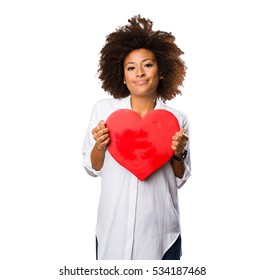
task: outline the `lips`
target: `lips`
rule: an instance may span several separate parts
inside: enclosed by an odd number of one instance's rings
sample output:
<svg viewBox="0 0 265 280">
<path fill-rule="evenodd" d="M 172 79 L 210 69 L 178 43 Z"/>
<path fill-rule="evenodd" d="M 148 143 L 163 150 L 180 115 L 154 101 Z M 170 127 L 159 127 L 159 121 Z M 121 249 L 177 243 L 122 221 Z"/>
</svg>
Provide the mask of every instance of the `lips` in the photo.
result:
<svg viewBox="0 0 265 280">
<path fill-rule="evenodd" d="M 141 80 L 134 82 L 139 85 L 145 84 L 149 81 L 147 80 Z"/>
</svg>

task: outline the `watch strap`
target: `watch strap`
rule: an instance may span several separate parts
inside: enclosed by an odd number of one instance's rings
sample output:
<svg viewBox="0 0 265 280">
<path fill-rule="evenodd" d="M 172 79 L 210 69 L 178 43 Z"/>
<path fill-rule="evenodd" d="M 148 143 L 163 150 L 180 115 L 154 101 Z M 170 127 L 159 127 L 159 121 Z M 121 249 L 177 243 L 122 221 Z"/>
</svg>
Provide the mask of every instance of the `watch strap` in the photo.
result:
<svg viewBox="0 0 265 280">
<path fill-rule="evenodd" d="M 174 153 L 173 158 L 173 159 L 179 161 L 183 161 L 186 157 L 188 152 L 186 151 L 188 150 L 184 150 L 184 151 L 181 156 L 176 156 Z"/>
</svg>

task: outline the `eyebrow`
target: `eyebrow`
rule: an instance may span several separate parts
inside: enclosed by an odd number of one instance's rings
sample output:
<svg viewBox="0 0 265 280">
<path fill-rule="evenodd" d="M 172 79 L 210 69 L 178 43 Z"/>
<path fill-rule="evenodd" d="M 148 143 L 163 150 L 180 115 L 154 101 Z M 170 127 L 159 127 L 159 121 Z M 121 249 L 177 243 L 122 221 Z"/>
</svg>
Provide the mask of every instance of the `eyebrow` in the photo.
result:
<svg viewBox="0 0 265 280">
<path fill-rule="evenodd" d="M 144 62 L 148 60 L 154 61 L 154 59 L 150 58 L 146 58 L 141 62 Z M 124 66 L 128 65 L 129 64 L 135 64 L 135 62 L 127 62 Z"/>
</svg>

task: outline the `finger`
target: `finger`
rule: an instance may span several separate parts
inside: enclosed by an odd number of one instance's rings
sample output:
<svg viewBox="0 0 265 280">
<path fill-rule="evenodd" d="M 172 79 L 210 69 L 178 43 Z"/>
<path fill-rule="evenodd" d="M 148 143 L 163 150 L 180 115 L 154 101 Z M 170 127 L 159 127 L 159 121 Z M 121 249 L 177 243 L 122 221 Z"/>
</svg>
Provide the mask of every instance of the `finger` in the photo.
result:
<svg viewBox="0 0 265 280">
<path fill-rule="evenodd" d="M 108 128 L 103 128 L 101 129 L 97 132 L 95 133 L 95 137 L 98 138 L 107 133 L 108 133 Z"/>
<path fill-rule="evenodd" d="M 187 141 L 188 141 L 189 137 L 186 133 L 186 131 L 183 127 L 180 131 L 181 135 L 181 138 Z"/>
<path fill-rule="evenodd" d="M 104 127 L 103 128 L 97 127 L 92 131 L 93 138 L 97 141 L 98 141 L 98 139 L 109 131 L 108 128 Z"/>
<path fill-rule="evenodd" d="M 98 145 L 98 149 L 103 150 L 101 149 L 106 149 L 106 147 L 109 143 L 110 142 L 110 138 L 108 137 L 105 141 L 99 144 Z"/>
<path fill-rule="evenodd" d="M 177 136 L 172 139 L 172 143 L 177 146 L 177 145 L 186 146 L 187 141 L 185 137 L 184 139 L 182 136 Z"/>
<path fill-rule="evenodd" d="M 101 129 L 99 125 L 98 126 L 93 129 L 92 128 L 92 133 L 93 135 L 97 134 L 100 130 Z"/>
<path fill-rule="evenodd" d="M 189 140 L 189 136 L 185 133 L 182 134 L 183 140 L 184 138 L 187 142 Z"/>
<path fill-rule="evenodd" d="M 178 153 L 180 153 L 184 150 L 184 146 L 180 145 L 182 146 L 178 145 L 177 146 L 173 144 L 171 145 L 173 146 L 171 146 L 174 151 Z"/>
<path fill-rule="evenodd" d="M 189 139 L 188 135 L 184 133 L 179 131 L 179 132 L 176 133 L 172 138 L 173 141 L 188 141 Z"/>
<path fill-rule="evenodd" d="M 175 154 L 182 154 L 184 150 L 184 147 L 182 146 L 176 146 L 172 145 L 171 147 L 173 150 Z"/>
<path fill-rule="evenodd" d="M 110 136 L 108 135 L 110 134 L 106 133 L 102 135 L 97 138 L 97 143 L 101 144 L 102 143 Z"/>
<path fill-rule="evenodd" d="M 94 127 L 96 128 L 93 128 L 91 132 L 93 135 L 98 131 L 98 127 Z"/>
<path fill-rule="evenodd" d="M 179 143 L 178 141 L 174 141 L 173 139 L 172 144 L 172 145 L 176 147 L 180 144 Z"/>
<path fill-rule="evenodd" d="M 101 130 L 102 129 L 106 127 L 106 125 L 105 121 L 101 120 L 100 120 L 98 124 L 98 126 Z"/>
<path fill-rule="evenodd" d="M 172 136 L 174 137 L 180 137 L 185 133 L 185 129 L 183 128 L 182 128 L 177 132 L 176 131 L 175 135 Z"/>
<path fill-rule="evenodd" d="M 93 129 L 92 128 L 92 133 L 95 133 L 99 131 L 100 129 L 105 128 L 106 123 L 102 120 L 100 120 L 97 126 Z"/>
<path fill-rule="evenodd" d="M 106 146 L 108 145 L 110 141 L 110 137 L 106 137 L 108 138 L 102 143 Z"/>
<path fill-rule="evenodd" d="M 100 120 L 98 124 L 101 125 L 101 124 L 105 124 L 105 121 L 104 120 Z"/>
<path fill-rule="evenodd" d="M 172 142 L 172 146 L 177 150 L 179 151 L 183 151 L 185 148 L 186 144 L 186 140 L 180 139 L 178 139 L 178 141 L 173 140 Z"/>
</svg>

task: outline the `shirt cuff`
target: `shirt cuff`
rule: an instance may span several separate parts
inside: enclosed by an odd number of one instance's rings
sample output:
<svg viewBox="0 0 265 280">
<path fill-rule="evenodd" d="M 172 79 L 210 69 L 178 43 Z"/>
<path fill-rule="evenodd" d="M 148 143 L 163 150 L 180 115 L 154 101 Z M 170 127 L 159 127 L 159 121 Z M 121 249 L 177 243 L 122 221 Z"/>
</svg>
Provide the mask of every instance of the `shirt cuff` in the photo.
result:
<svg viewBox="0 0 265 280">
<path fill-rule="evenodd" d="M 82 165 L 85 169 L 88 174 L 93 177 L 96 177 L 101 175 L 102 171 L 102 169 L 98 171 L 93 168 L 92 165 L 90 158 L 90 153 L 85 153 L 87 154 L 84 154 Z"/>
<path fill-rule="evenodd" d="M 177 186 L 178 189 L 182 187 L 191 175 L 191 170 L 189 165 L 185 162 L 184 163 L 185 170 L 182 178 L 181 179 L 177 177 L 176 176 Z"/>
</svg>

